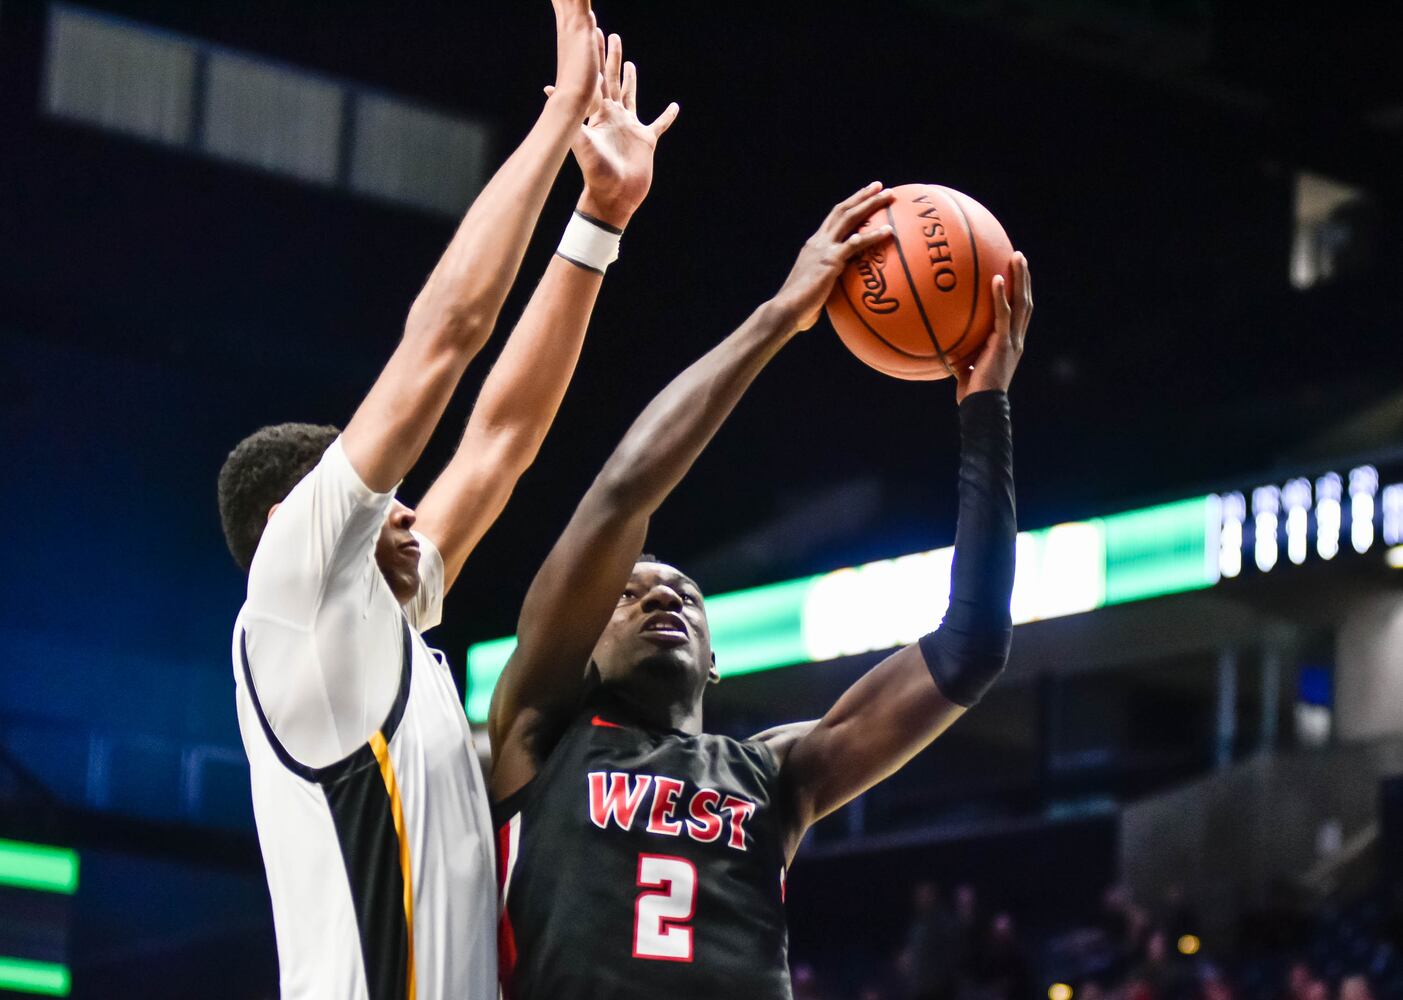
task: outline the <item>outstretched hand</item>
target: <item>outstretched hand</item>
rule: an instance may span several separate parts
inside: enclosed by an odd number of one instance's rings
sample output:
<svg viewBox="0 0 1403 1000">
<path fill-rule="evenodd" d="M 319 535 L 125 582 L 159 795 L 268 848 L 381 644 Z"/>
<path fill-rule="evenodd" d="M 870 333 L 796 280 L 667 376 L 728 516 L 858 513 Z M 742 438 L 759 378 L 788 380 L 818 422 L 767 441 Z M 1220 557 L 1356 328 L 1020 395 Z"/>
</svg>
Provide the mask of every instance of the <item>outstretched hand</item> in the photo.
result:
<svg viewBox="0 0 1403 1000">
<path fill-rule="evenodd" d="M 1012 297 L 1011 301 L 1005 278 L 995 274 L 991 283 L 995 306 L 995 326 L 973 364 L 966 369 L 955 373 L 957 379 L 956 400 L 960 403 L 970 393 L 993 389 L 1007 391 L 1023 352 L 1027 331 L 1033 310 L 1030 272 L 1026 258 L 1020 251 L 1011 257 Z"/>
<path fill-rule="evenodd" d="M 865 186 L 834 207 L 816 233 L 805 244 L 784 284 L 772 302 L 790 314 L 795 330 L 806 330 L 813 326 L 848 260 L 891 237 L 892 226 L 883 225 L 864 231 L 859 228 L 870 215 L 894 202 L 895 194 L 877 181 Z"/>
<path fill-rule="evenodd" d="M 652 183 L 654 153 L 658 139 L 671 127 L 681 109 L 674 101 L 650 125 L 644 125 L 637 115 L 637 70 L 634 63 L 623 61 L 621 36 L 613 33 L 600 53 L 603 67 L 593 111 L 579 131 L 571 148 L 584 176 L 585 188 L 579 207 L 581 211 L 622 229 L 647 195 Z"/>
</svg>

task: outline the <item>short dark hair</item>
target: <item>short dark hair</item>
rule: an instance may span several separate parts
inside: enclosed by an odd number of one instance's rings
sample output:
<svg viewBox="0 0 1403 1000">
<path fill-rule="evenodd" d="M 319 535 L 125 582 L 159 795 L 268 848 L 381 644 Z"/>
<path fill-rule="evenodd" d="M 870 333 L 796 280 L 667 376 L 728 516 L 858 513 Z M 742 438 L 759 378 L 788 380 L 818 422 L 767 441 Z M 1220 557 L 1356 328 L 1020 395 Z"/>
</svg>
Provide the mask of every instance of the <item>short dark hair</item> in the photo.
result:
<svg viewBox="0 0 1403 1000">
<path fill-rule="evenodd" d="M 226 543 L 236 563 L 247 573 L 267 522 L 268 513 L 272 506 L 283 501 L 292 490 L 316 465 L 340 432 L 336 426 L 299 423 L 286 423 L 264 427 L 245 438 L 231 452 L 221 468 L 218 479 L 218 504 Z"/>
</svg>

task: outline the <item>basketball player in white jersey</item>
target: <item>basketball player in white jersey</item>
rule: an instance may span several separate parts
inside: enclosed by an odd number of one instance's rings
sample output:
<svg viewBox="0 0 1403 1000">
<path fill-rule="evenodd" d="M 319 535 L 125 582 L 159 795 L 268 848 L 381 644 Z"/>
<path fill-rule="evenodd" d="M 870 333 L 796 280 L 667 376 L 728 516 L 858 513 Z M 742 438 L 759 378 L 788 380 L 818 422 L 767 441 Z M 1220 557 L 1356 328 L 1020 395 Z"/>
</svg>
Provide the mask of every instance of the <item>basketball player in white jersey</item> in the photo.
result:
<svg viewBox="0 0 1403 1000">
<path fill-rule="evenodd" d="M 483 999 L 497 995 L 496 896 L 490 812 L 466 719 L 448 670 L 419 634 L 440 621 L 442 597 L 540 447 L 574 368 L 604 270 L 617 254 L 619 235 L 651 186 L 654 144 L 678 113 L 673 104 L 649 127 L 635 116 L 636 71 L 622 64 L 621 43 L 598 32 L 588 0 L 557 0 L 558 75 L 537 125 L 479 196 L 411 309 L 401 343 L 345 430 L 296 423 L 265 428 L 239 443 L 219 475 L 220 512 L 230 550 L 248 574 L 248 595 L 234 628 L 233 651 L 238 719 L 250 763 L 255 815 L 273 903 L 283 997 Z M 572 145 L 586 186 L 558 251 L 482 389 L 455 457 L 414 512 L 394 498 L 396 486 L 418 458 L 466 366 L 489 335 L 554 177 Z"/>
</svg>

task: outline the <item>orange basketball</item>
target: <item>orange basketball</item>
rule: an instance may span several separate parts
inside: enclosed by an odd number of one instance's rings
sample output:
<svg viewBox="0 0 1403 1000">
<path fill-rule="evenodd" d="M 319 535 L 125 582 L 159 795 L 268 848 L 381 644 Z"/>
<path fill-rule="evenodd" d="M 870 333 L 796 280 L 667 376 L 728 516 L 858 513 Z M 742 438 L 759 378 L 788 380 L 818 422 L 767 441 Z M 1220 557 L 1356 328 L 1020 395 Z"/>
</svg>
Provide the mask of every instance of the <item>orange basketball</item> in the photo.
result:
<svg viewBox="0 0 1403 1000">
<path fill-rule="evenodd" d="M 994 326 L 994 305 L 990 282 L 996 273 L 1008 279 L 1012 245 L 1002 226 L 986 208 L 965 194 L 940 185 L 910 184 L 893 188 L 897 200 L 862 223 L 864 228 L 892 224 L 894 237 L 854 259 L 846 267 L 825 307 L 831 322 L 850 351 L 873 369 L 902 379 L 931 380 L 947 377 L 971 363 Z"/>
</svg>

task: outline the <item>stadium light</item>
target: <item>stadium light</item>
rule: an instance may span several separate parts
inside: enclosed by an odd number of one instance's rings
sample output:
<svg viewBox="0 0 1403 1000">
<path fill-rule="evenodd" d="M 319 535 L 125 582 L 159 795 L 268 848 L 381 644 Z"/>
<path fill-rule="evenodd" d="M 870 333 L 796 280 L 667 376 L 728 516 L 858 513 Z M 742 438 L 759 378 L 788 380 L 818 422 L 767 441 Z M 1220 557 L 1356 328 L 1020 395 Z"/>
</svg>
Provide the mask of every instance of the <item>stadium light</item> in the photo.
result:
<svg viewBox="0 0 1403 1000">
<path fill-rule="evenodd" d="M 1383 542 L 1391 546 L 1403 543 L 1403 484 L 1393 484 L 1384 488 L 1381 493 L 1381 504 L 1383 512 Z"/>
<path fill-rule="evenodd" d="M 1362 554 L 1368 551 L 1374 540 L 1375 499 L 1379 484 L 1378 471 L 1372 466 L 1362 466 L 1351 470 L 1348 481 L 1349 485 L 1351 520 L 1351 543 L 1356 552 Z"/>
<path fill-rule="evenodd" d="M 1316 480 L 1316 490 L 1317 552 L 1322 559 L 1329 560 L 1339 553 L 1342 518 L 1341 498 L 1342 494 L 1342 478 L 1336 473 L 1330 472 Z"/>
<path fill-rule="evenodd" d="M 1280 490 L 1275 486 L 1261 486 L 1253 490 L 1252 499 L 1255 533 L 1254 556 L 1257 567 L 1262 572 L 1268 572 L 1276 565 L 1279 551 L 1278 540 L 1280 497 Z"/>
<path fill-rule="evenodd" d="M 1295 565 L 1300 565 L 1305 562 L 1308 552 L 1308 521 L 1312 495 L 1310 479 L 1298 478 L 1287 482 L 1281 492 L 1281 498 L 1287 512 L 1286 526 L 1288 559 Z"/>
<path fill-rule="evenodd" d="M 1223 578 L 1236 578 L 1242 570 L 1242 549 L 1244 538 L 1244 526 L 1246 518 L 1246 500 L 1241 492 L 1233 492 L 1220 497 L 1222 511 L 1219 562 L 1220 572 Z"/>
</svg>

